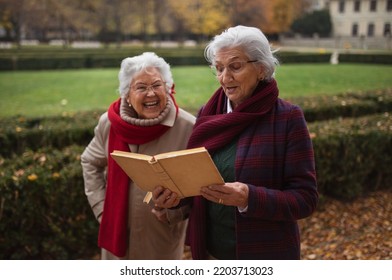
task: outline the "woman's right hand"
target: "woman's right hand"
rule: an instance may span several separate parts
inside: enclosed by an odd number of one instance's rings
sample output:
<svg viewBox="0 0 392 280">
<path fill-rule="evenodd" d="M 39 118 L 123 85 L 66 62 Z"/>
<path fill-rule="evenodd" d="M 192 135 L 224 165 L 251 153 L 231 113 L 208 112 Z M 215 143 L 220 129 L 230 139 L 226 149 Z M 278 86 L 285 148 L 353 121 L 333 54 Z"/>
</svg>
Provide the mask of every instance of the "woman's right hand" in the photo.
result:
<svg viewBox="0 0 392 280">
<path fill-rule="evenodd" d="M 157 186 L 152 192 L 152 199 L 154 203 L 155 207 L 164 208 L 172 208 L 178 206 L 180 199 L 177 194 L 168 189 L 163 188 L 162 186 Z"/>
</svg>

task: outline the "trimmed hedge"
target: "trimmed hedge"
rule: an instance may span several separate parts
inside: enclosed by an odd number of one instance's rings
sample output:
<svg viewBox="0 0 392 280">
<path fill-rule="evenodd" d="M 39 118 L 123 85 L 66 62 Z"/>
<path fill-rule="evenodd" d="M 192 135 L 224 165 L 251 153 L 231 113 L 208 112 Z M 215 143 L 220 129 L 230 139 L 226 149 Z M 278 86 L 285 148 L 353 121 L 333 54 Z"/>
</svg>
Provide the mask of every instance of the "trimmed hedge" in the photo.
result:
<svg viewBox="0 0 392 280">
<path fill-rule="evenodd" d="M 313 138 L 319 193 L 344 199 L 352 199 L 368 192 L 381 188 L 387 188 L 392 189 L 392 174 L 391 170 L 392 162 L 392 114 L 387 112 L 383 114 L 378 114 L 356 118 L 332 120 L 321 122 L 317 122 L 309 124 L 309 130 Z"/>
<path fill-rule="evenodd" d="M 86 146 L 93 137 L 94 129 L 102 112 L 93 112 L 85 112 L 72 115 L 60 116 L 45 118 L 26 118 L 22 116 L 17 117 L 0 119 L 0 155 L 7 156 L 14 154 L 19 154 L 23 152 L 27 149 L 36 150 L 43 147 L 59 148 L 75 144 Z"/>
<path fill-rule="evenodd" d="M 11 70 L 36 70 L 59 69 L 68 69 L 91 68 L 117 68 L 125 56 L 114 55 L 112 56 L 105 55 L 107 56 L 97 56 L 75 57 L 30 57 L 26 58 L 22 57 L 6 58 L 0 58 L 0 70 L 8 71 Z M 207 65 L 203 56 L 190 56 L 186 57 L 176 56 L 171 56 L 166 58 L 166 60 L 169 64 L 174 66 L 187 65 Z"/>
<path fill-rule="evenodd" d="M 297 97 L 292 99 L 289 99 L 292 103 L 297 104 L 303 109 L 307 122 L 311 122 L 327 120 L 342 117 L 350 117 L 354 118 L 360 116 L 386 112 L 388 111 L 392 111 L 392 88 L 388 89 L 366 92 L 354 93 L 350 92 L 332 96 Z"/>
<path fill-rule="evenodd" d="M 312 53 L 291 53 L 285 54 L 284 52 L 280 53 L 278 53 L 280 52 L 276 53 L 278 59 L 282 64 L 297 63 L 329 63 L 331 55 L 331 54 L 326 53 L 322 54 Z"/>
<path fill-rule="evenodd" d="M 83 147 L 73 146 L 61 150 L 43 149 L 36 152 L 26 150 L 22 155 L 12 157 L 8 159 L 0 158 L 0 188 L 1 192 L 0 205 L 0 259 L 90 259 L 99 253 L 96 243 L 97 237 L 98 224 L 94 217 L 84 194 L 83 178 L 81 172 L 80 157 Z"/>
<path fill-rule="evenodd" d="M 0 50 L 0 70 L 34 70 L 57 69 L 93 68 L 118 67 L 124 57 L 139 55 L 143 52 L 152 51 L 163 57 L 172 65 L 207 65 L 203 55 L 203 50 L 201 47 L 181 48 L 171 49 L 173 48 L 155 48 L 147 47 L 145 48 L 99 49 L 23 49 Z"/>
<path fill-rule="evenodd" d="M 350 54 L 343 53 L 339 54 L 339 61 L 342 63 L 360 63 L 379 64 L 392 64 L 392 55 L 390 54 Z"/>
<path fill-rule="evenodd" d="M 144 48 L 98 49 L 86 49 L 82 50 L 78 49 L 13 49 L 0 51 L 0 71 L 21 70 L 67 69 L 84 68 L 118 67 L 123 58 L 140 54 L 146 51 L 153 51 L 167 60 L 172 66 L 183 65 L 206 65 L 207 63 L 204 57 L 204 49 L 200 47 L 174 48 L 155 48 L 148 47 Z M 290 63 L 329 63 L 331 55 L 331 53 L 309 53 L 287 52 L 277 52 L 278 60 L 285 64 Z M 339 61 L 345 63 L 361 63 L 384 64 L 392 64 L 392 54 L 359 54 L 343 53 L 339 55 Z"/>
</svg>

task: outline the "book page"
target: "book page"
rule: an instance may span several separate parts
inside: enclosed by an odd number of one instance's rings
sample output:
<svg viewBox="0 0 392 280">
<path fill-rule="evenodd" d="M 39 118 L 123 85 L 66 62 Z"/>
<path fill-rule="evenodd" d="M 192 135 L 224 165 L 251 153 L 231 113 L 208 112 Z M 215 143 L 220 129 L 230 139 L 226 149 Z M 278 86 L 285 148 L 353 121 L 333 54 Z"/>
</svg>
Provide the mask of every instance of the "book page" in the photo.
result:
<svg viewBox="0 0 392 280">
<path fill-rule="evenodd" d="M 113 155 L 118 156 L 130 158 L 135 159 L 139 159 L 148 161 L 152 159 L 153 159 L 153 157 L 149 155 L 142 154 L 129 152 L 123 151 L 115 150 L 111 153 L 112 157 Z"/>
<path fill-rule="evenodd" d="M 216 184 L 225 184 L 219 172 L 213 162 L 208 152 L 204 148 L 197 151 L 195 150 L 188 154 L 181 154 L 176 156 L 163 158 L 156 158 L 161 165 L 171 177 L 177 188 L 181 190 L 182 195 L 186 197 L 200 195 L 200 187 Z"/>
<path fill-rule="evenodd" d="M 154 157 L 156 160 L 160 160 L 161 159 L 174 157 L 188 155 L 196 153 L 208 152 L 207 151 L 204 147 L 199 147 L 201 148 L 195 148 L 191 149 L 181 150 L 171 152 L 163 153 L 154 156 Z"/>
</svg>

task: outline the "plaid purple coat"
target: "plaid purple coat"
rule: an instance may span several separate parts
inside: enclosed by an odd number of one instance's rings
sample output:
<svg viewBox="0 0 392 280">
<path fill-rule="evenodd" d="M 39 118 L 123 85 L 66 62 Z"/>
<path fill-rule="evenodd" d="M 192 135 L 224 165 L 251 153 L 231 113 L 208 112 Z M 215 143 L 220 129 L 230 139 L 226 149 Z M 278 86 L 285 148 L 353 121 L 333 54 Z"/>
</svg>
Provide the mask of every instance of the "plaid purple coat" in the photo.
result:
<svg viewBox="0 0 392 280">
<path fill-rule="evenodd" d="M 315 211 L 318 200 L 314 156 L 312 145 L 303 113 L 299 107 L 279 99 L 277 99 L 271 111 L 266 114 L 246 128 L 240 135 L 238 145 L 235 165 L 237 181 L 248 184 L 249 188 L 249 201 L 247 213 L 242 214 L 236 211 L 235 224 L 237 243 L 236 250 L 238 259 L 300 259 L 300 237 L 297 220 L 307 217 Z M 187 244 L 191 246 L 192 255 L 193 259 L 203 259 L 207 258 L 206 243 L 206 233 L 205 198 L 195 196 L 189 222 Z"/>
</svg>

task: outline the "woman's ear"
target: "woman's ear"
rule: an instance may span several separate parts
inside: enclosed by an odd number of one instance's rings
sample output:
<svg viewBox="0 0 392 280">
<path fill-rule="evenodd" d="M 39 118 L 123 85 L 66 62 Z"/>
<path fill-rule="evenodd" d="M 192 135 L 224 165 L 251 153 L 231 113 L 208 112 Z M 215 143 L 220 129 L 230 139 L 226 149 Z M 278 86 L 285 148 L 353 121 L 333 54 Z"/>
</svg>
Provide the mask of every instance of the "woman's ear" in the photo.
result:
<svg viewBox="0 0 392 280">
<path fill-rule="evenodd" d="M 260 64 L 258 71 L 259 69 L 258 73 L 258 77 L 259 81 L 261 81 L 265 79 L 265 75 L 263 66 L 261 65 Z"/>
<path fill-rule="evenodd" d="M 129 93 L 126 98 L 127 102 L 129 107 L 132 107 L 132 105 L 130 101 L 130 98 Z"/>
</svg>

